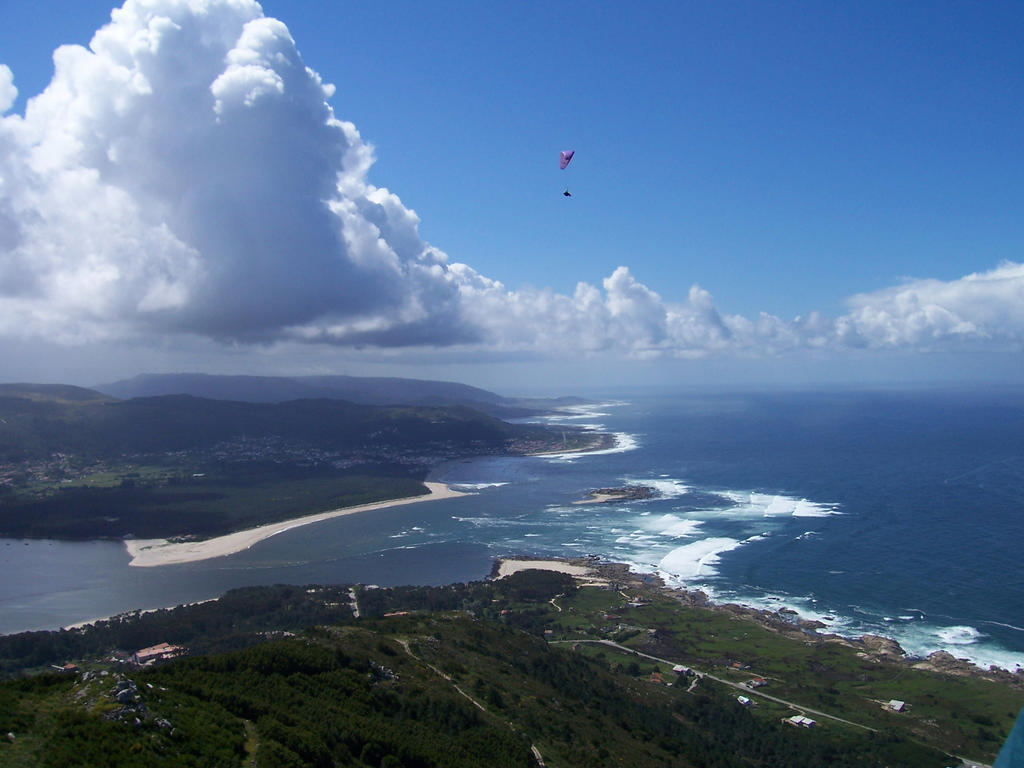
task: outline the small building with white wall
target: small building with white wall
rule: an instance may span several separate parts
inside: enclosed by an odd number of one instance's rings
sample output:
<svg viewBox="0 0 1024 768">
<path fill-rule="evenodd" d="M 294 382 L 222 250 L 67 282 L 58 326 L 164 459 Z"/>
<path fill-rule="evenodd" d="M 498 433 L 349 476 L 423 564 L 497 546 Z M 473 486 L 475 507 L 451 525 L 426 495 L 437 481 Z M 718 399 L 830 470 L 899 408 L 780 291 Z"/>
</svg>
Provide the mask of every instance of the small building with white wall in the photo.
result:
<svg viewBox="0 0 1024 768">
<path fill-rule="evenodd" d="M 783 722 L 790 725 L 798 727 L 811 728 L 817 725 L 816 721 L 813 720 L 802 715 L 795 715 L 788 718 L 784 718 Z"/>
</svg>

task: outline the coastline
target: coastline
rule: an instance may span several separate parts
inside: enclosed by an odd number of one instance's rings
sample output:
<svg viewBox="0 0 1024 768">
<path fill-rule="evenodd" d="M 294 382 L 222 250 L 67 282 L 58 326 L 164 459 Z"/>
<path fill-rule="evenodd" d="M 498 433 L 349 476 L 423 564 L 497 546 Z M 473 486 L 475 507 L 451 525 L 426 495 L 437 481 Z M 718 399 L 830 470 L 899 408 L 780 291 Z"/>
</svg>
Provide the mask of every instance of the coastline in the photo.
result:
<svg viewBox="0 0 1024 768">
<path fill-rule="evenodd" d="M 544 559 L 497 558 L 495 579 L 501 579 L 521 571 L 534 569 L 552 571 L 583 578 L 590 578 L 596 575 L 592 567 L 561 560 Z"/>
<path fill-rule="evenodd" d="M 571 448 L 564 448 L 532 452 L 523 455 L 530 457 L 556 457 L 564 455 L 575 455 L 612 450 L 619 446 L 619 436 L 614 433 L 596 431 L 591 433 L 593 437 L 588 444 Z"/>
<path fill-rule="evenodd" d="M 179 607 L 185 607 L 199 605 L 207 603 L 220 601 L 221 597 L 215 597 L 204 600 L 200 600 L 175 606 L 171 606 L 143 609 L 139 609 L 125 613 L 82 620 L 60 627 L 60 631 L 67 631 L 81 629 L 91 627 L 100 622 L 107 622 L 125 616 L 152 613 L 163 610 L 172 610 Z"/>
<path fill-rule="evenodd" d="M 135 567 L 155 567 L 199 561 L 228 555 L 243 551 L 270 537 L 295 528 L 342 516 L 414 503 L 459 497 L 467 494 L 452 489 L 444 483 L 426 482 L 429 494 L 383 501 L 332 510 L 268 524 L 202 541 L 188 542 L 171 542 L 166 539 L 125 539 L 124 543 L 131 560 L 129 565 Z"/>
<path fill-rule="evenodd" d="M 618 584 L 625 586 L 647 586 L 688 606 L 723 612 L 758 623 L 765 628 L 796 640 L 822 644 L 831 643 L 848 646 L 867 659 L 911 668 L 963 677 L 973 677 L 1024 688 L 1024 669 L 1013 671 L 995 666 L 984 668 L 964 658 L 958 658 L 946 650 L 935 651 L 924 657 L 908 654 L 895 639 L 879 635 L 865 634 L 859 637 L 850 637 L 817 631 L 825 625 L 802 618 L 794 612 L 777 612 L 731 603 L 714 603 L 701 591 L 667 586 L 657 574 L 640 574 L 632 571 L 627 564 L 604 561 L 595 558 L 559 557 L 533 558 L 510 556 L 497 558 L 491 578 L 499 579 L 521 570 L 534 569 L 553 571 L 570 575 L 579 580 L 579 585 Z"/>
<path fill-rule="evenodd" d="M 656 498 L 657 494 L 651 486 L 641 485 L 626 485 L 618 488 L 602 488 L 590 491 L 585 498 L 571 502 L 575 505 L 600 504 L 606 503 L 636 501 Z"/>
</svg>

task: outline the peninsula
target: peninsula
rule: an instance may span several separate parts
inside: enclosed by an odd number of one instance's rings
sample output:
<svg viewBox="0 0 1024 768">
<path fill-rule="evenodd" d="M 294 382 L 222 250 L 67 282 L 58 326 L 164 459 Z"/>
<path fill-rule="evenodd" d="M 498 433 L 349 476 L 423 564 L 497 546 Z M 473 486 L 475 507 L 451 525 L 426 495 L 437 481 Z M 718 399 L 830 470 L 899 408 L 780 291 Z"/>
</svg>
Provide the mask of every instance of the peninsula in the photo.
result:
<svg viewBox="0 0 1024 768">
<path fill-rule="evenodd" d="M 60 385 L 0 384 L 0 536 L 73 540 L 133 540 L 136 553 L 175 552 L 175 563 L 184 551 L 222 552 L 221 545 L 193 543 L 239 534 L 246 543 L 229 545 L 230 552 L 296 525 L 296 520 L 359 510 L 364 505 L 387 504 L 428 493 L 422 483 L 433 468 L 447 461 L 483 456 L 519 456 L 594 450 L 613 446 L 615 437 L 577 427 L 554 428 L 535 424 L 510 423 L 475 408 L 483 394 L 416 382 L 401 386 L 389 380 L 391 395 L 420 391 L 440 398 L 442 404 L 380 405 L 325 397 L 269 402 L 217 399 L 188 394 L 162 394 L 121 400 L 93 390 Z M 485 407 L 518 416 L 556 411 L 564 402 L 501 400 Z M 276 383 L 283 393 L 332 394 L 336 390 L 300 389 L 295 381 Z M 246 393 L 218 379 L 221 394 Z M 260 388 L 275 383 L 259 380 Z"/>
</svg>

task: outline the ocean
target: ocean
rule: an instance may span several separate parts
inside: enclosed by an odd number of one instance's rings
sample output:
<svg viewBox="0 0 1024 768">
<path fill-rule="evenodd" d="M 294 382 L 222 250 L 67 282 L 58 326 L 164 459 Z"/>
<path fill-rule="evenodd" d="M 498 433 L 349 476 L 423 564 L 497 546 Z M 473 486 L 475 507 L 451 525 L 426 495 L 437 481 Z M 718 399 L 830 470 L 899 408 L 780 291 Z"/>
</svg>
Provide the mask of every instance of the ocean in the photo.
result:
<svg viewBox="0 0 1024 768">
<path fill-rule="evenodd" d="M 806 392 L 622 394 L 599 405 L 575 408 L 549 420 L 616 433 L 616 447 L 595 453 L 458 461 L 439 467 L 432 477 L 471 494 L 464 497 L 344 517 L 283 533 L 238 554 L 209 561 L 152 569 L 130 568 L 122 544 L 0 540 L 0 633 L 56 627 L 125 611 L 174 605 L 214 597 L 237 585 L 285 583 L 438 584 L 485 578 L 495 558 L 504 555 L 595 556 L 661 576 L 669 585 L 703 590 L 716 602 L 735 602 L 771 610 L 787 607 L 841 635 L 878 634 L 894 638 L 913 656 L 943 649 L 983 666 L 995 665 L 1012 671 L 1024 664 L 1024 395 L 1007 391 Z M 656 489 L 653 499 L 578 505 L 591 489 L 641 484 Z"/>
</svg>

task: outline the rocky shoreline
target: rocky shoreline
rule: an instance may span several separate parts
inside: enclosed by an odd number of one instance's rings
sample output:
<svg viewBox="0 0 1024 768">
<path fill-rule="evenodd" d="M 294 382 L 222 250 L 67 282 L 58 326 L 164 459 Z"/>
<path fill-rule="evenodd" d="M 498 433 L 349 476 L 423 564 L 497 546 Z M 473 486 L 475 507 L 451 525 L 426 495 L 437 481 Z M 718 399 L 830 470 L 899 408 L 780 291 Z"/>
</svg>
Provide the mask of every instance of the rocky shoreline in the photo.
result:
<svg viewBox="0 0 1024 768">
<path fill-rule="evenodd" d="M 652 487 L 643 485 L 629 485 L 615 488 L 600 488 L 590 491 L 584 499 L 573 502 L 575 504 L 593 504 L 643 500 L 653 498 L 657 495 L 657 491 Z"/>
<path fill-rule="evenodd" d="M 1009 685 L 1024 690 L 1024 670 L 1013 672 L 994 666 L 985 669 L 965 659 L 959 659 L 943 650 L 933 652 L 925 658 L 909 656 L 896 640 L 882 636 L 867 634 L 854 638 L 819 631 L 827 626 L 821 622 L 803 619 L 794 611 L 785 608 L 775 612 L 732 603 L 714 603 L 701 590 L 690 590 L 667 586 L 661 578 L 654 574 L 639 574 L 630 570 L 627 564 L 604 562 L 593 556 L 579 558 L 550 558 L 574 566 L 588 566 L 596 576 L 624 587 L 648 587 L 691 607 L 722 611 L 747 619 L 791 639 L 819 644 L 836 643 L 853 649 L 865 659 L 950 675 L 976 678 Z"/>
</svg>

